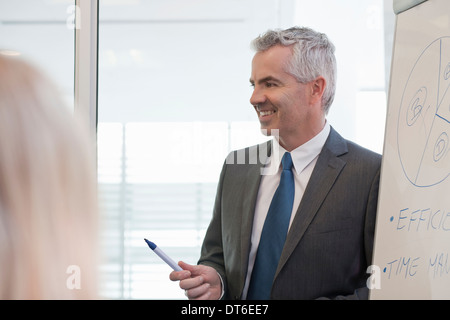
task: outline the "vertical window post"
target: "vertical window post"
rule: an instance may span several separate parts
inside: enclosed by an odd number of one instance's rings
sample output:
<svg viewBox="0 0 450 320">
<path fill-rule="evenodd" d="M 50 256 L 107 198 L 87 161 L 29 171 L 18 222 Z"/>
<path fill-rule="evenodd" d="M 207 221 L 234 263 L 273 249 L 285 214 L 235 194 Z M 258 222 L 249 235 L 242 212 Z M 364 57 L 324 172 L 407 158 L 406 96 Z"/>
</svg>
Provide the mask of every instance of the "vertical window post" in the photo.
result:
<svg viewBox="0 0 450 320">
<path fill-rule="evenodd" d="M 94 140 L 96 136 L 97 122 L 98 64 L 98 16 L 99 0 L 76 0 L 75 21 L 75 61 L 74 110 L 74 115 L 86 125 Z"/>
</svg>

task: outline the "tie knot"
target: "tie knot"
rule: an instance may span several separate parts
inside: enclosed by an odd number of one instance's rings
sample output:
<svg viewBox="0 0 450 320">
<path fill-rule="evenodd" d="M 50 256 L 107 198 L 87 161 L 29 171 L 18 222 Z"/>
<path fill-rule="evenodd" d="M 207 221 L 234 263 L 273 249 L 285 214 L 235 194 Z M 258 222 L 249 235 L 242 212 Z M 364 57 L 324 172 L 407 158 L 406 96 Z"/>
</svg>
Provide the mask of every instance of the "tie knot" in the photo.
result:
<svg viewBox="0 0 450 320">
<path fill-rule="evenodd" d="M 281 161 L 282 163 L 283 170 L 289 170 L 289 172 L 292 168 L 293 164 L 292 160 L 291 155 L 289 152 L 285 152 Z"/>
</svg>

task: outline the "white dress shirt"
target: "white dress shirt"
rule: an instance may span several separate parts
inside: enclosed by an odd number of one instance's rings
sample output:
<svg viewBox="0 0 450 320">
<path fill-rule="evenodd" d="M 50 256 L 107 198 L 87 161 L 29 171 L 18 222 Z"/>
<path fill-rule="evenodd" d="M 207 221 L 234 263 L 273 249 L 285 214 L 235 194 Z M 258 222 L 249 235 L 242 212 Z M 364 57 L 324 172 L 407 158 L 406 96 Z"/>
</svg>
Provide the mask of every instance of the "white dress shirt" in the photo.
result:
<svg viewBox="0 0 450 320">
<path fill-rule="evenodd" d="M 274 194 L 279 184 L 281 176 L 281 160 L 286 150 L 280 146 L 277 140 L 273 138 L 273 144 L 272 155 L 268 158 L 266 167 L 261 180 L 256 202 L 252 232 L 251 239 L 251 247 L 248 266 L 247 275 L 242 298 L 245 299 L 246 297 L 259 243 L 265 219 Z M 325 125 L 320 133 L 310 140 L 292 151 L 291 155 L 293 163 L 294 175 L 295 192 L 293 208 L 291 215 L 289 227 L 292 223 L 307 185 L 320 153 L 328 137 L 330 130 L 330 126 L 327 121 Z M 279 148 L 279 152 L 274 152 L 275 148 Z"/>
</svg>

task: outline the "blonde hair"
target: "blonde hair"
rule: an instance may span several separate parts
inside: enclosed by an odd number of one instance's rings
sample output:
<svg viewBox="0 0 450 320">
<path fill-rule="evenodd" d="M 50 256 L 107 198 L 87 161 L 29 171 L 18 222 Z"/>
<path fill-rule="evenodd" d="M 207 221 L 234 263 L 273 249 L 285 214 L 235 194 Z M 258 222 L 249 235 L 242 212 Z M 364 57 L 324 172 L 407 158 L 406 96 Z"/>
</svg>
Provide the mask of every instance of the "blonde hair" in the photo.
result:
<svg viewBox="0 0 450 320">
<path fill-rule="evenodd" d="M 95 298 L 97 293 L 97 232 L 98 220 L 95 178 L 95 165 L 90 140 L 76 123 L 56 89 L 44 75 L 31 65 L 16 58 L 8 58 L 0 54 L 0 299 L 86 299 Z"/>
</svg>

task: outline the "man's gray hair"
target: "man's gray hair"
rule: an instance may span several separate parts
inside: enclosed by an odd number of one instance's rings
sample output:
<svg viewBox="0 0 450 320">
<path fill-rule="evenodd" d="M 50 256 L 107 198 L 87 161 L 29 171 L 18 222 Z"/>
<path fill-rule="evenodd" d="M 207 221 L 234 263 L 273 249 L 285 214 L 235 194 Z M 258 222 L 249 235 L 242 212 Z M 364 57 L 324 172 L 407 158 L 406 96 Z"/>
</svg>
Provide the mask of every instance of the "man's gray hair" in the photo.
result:
<svg viewBox="0 0 450 320">
<path fill-rule="evenodd" d="M 289 46 L 293 45 L 293 55 L 291 60 L 288 65 L 288 72 L 294 76 L 300 83 L 306 83 L 315 79 L 319 76 L 323 76 L 326 81 L 326 85 L 322 100 L 322 106 L 326 115 L 334 99 L 336 88 L 336 83 L 337 69 L 335 55 L 335 47 L 325 34 L 317 32 L 309 28 L 301 27 L 293 27 L 285 30 L 277 29 L 273 30 L 269 30 L 252 41 L 252 47 L 256 52 L 264 51 L 276 45 Z"/>
</svg>

